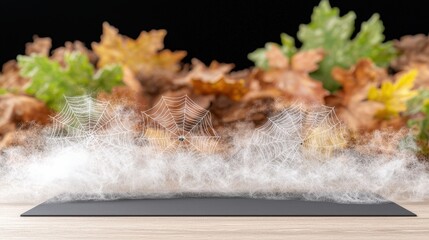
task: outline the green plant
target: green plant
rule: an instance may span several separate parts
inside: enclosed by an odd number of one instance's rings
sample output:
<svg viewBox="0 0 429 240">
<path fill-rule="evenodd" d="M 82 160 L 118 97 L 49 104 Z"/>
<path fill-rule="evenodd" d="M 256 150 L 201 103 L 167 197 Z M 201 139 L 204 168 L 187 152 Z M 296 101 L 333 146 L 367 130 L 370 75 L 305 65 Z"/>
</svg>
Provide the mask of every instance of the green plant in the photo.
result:
<svg viewBox="0 0 429 240">
<path fill-rule="evenodd" d="M 102 68 L 96 71 L 94 67 L 90 62 L 87 56 L 78 52 L 64 54 L 64 67 L 59 62 L 52 60 L 45 56 L 36 55 L 26 56 L 21 55 L 17 57 L 21 76 L 30 78 L 31 80 L 25 90 L 25 92 L 45 102 L 47 106 L 57 111 L 61 109 L 64 103 L 64 96 L 75 96 L 87 94 L 93 94 L 99 91 L 110 91 L 113 87 L 122 83 L 122 70 L 120 66 L 116 65 L 110 65 Z"/>
<path fill-rule="evenodd" d="M 360 31 L 352 40 L 351 37 L 355 29 L 354 27 L 356 16 L 354 12 L 350 12 L 343 16 L 340 16 L 340 12 L 338 8 L 332 8 L 327 0 L 322 0 L 318 6 L 314 8 L 310 23 L 300 25 L 297 35 L 302 45 L 301 49 L 305 50 L 317 48 L 324 48 L 326 56 L 320 64 L 320 68 L 311 75 L 315 78 L 322 81 L 325 88 L 331 91 L 337 90 L 340 86 L 331 76 L 331 71 L 333 67 L 338 66 L 345 68 L 352 66 L 359 58 L 369 58 L 379 66 L 386 66 L 396 54 L 396 52 L 391 42 L 387 42 L 383 43 L 384 39 L 383 31 L 384 27 L 380 19 L 378 14 L 374 14 L 368 21 L 362 23 Z M 256 50 L 248 56 L 257 66 L 266 69 L 267 67 L 265 56 L 265 51 L 269 48 L 272 43 L 268 43 L 265 48 Z M 283 33 L 281 46 L 287 56 L 294 51 L 288 51 L 295 48 L 293 38 Z"/>
<path fill-rule="evenodd" d="M 420 146 L 422 152 L 428 155 L 429 151 L 429 89 L 424 89 L 419 91 L 418 95 L 411 99 L 407 103 L 407 113 L 409 116 L 413 116 L 408 122 L 408 126 L 416 131 L 416 139 Z"/>
</svg>

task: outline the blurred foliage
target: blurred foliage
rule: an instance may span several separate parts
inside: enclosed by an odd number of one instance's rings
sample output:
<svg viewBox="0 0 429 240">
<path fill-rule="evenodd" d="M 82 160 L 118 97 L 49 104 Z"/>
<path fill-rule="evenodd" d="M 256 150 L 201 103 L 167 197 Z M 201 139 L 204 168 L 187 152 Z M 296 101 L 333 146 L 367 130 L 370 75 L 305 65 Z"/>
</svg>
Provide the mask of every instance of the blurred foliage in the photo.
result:
<svg viewBox="0 0 429 240">
<path fill-rule="evenodd" d="M 96 95 L 105 101 L 119 102 L 139 111 L 152 107 L 162 96 L 189 96 L 200 106 L 213 113 L 213 127 L 222 130 L 234 123 L 250 121 L 257 125 L 265 123 L 269 115 L 297 101 L 305 106 L 322 105 L 334 107 L 338 118 L 346 124 L 355 141 L 366 141 L 365 134 L 384 129 L 399 131 L 409 124 L 421 151 L 429 156 L 429 36 L 404 37 L 394 42 L 399 54 L 397 58 L 395 47 L 389 42 L 384 42 L 383 25 L 376 13 L 362 25 L 360 31 L 354 34 L 355 12 L 350 12 L 340 17 L 339 8 L 332 8 L 327 0 L 322 0 L 314 10 L 310 23 L 301 25 L 297 35 L 302 46 L 298 49 L 293 38 L 285 33 L 281 34 L 281 44 L 270 42 L 248 55 L 258 68 L 233 71 L 234 65 L 214 61 L 208 66 L 194 58 L 189 66 L 181 63 L 186 51 L 172 51 L 164 48 L 165 30 L 144 31 L 135 39 L 119 34 L 118 30 L 107 23 L 103 23 L 103 32 L 100 42 L 92 44 L 92 50 L 80 42 L 67 43 L 62 47 L 51 50 L 51 39 L 35 37 L 33 42 L 26 45 L 25 56 L 18 56 L 18 63 L 12 60 L 5 64 L 0 75 L 0 112 L 8 112 L 0 115 L 0 146 L 10 144 L 4 134 L 10 135 L 24 123 L 36 122 L 49 125 L 48 116 L 53 111 L 59 111 L 64 105 L 64 96 Z M 392 58 L 395 75 L 386 68 Z"/>
<path fill-rule="evenodd" d="M 407 113 L 409 116 L 413 116 L 408 122 L 408 126 L 413 129 L 416 133 L 415 135 L 420 147 L 423 153 L 428 154 L 429 152 L 429 89 L 421 89 L 418 93 L 414 98 L 410 99 L 407 103 Z"/>
<path fill-rule="evenodd" d="M 406 111 L 407 107 L 406 102 L 412 98 L 417 95 L 417 91 L 412 89 L 414 86 L 414 82 L 418 73 L 418 70 L 411 70 L 403 74 L 394 84 L 390 81 L 384 81 L 379 89 L 375 87 L 371 87 L 368 92 L 368 100 L 380 102 L 384 105 L 384 108 L 377 113 L 376 116 L 383 119 L 389 119 L 393 117 L 397 117 L 400 113 Z"/>
<path fill-rule="evenodd" d="M 100 43 L 93 43 L 92 47 L 94 51 L 99 57 L 98 66 L 101 67 L 114 63 L 119 64 L 128 68 L 135 73 L 143 72 L 146 74 L 150 74 L 162 70 L 176 71 L 180 69 L 180 61 L 186 56 L 186 52 L 182 51 L 174 51 L 174 52 L 164 48 L 164 38 L 167 33 L 166 30 L 154 30 L 147 32 L 143 31 L 136 40 L 130 38 L 119 34 L 118 30 L 107 23 L 103 23 L 103 34 Z"/>
<path fill-rule="evenodd" d="M 78 52 L 72 52 L 64 55 L 64 59 L 65 67 L 58 62 L 50 59 L 46 56 L 37 55 L 25 56 L 21 55 L 17 57 L 21 76 L 30 78 L 31 80 L 25 89 L 26 93 L 34 96 L 38 99 L 46 103 L 47 106 L 57 111 L 62 108 L 64 101 L 64 96 L 76 96 L 95 93 L 99 91 L 110 91 L 113 87 L 122 83 L 122 70 L 120 66 L 116 65 L 110 65 L 102 68 L 96 71 L 94 67 L 90 62 L 87 56 Z"/>
<path fill-rule="evenodd" d="M 327 54 L 321 63 L 319 69 L 312 74 L 313 77 L 321 81 L 326 89 L 332 91 L 338 90 L 341 85 L 332 78 L 331 73 L 333 67 L 338 66 L 345 68 L 349 67 L 356 63 L 360 58 L 369 58 L 379 66 L 387 66 L 391 60 L 395 57 L 396 52 L 391 42 L 387 42 L 383 43 L 384 39 L 383 31 L 384 27 L 380 19 L 378 14 L 374 14 L 368 21 L 362 23 L 361 28 L 355 38 L 351 39 L 355 29 L 354 27 L 356 16 L 354 12 L 350 12 L 343 16 L 340 16 L 340 12 L 338 8 L 332 8 L 327 0 L 322 0 L 318 6 L 314 8 L 310 23 L 301 25 L 297 34 L 298 38 L 302 43 L 301 49 L 305 50 L 317 48 L 323 48 Z M 267 68 L 265 53 L 273 43 L 269 43 L 262 49 L 258 49 L 249 55 L 249 59 L 253 61 L 257 67 L 265 69 Z M 282 34 L 282 43 L 280 46 L 284 53 L 288 55 L 296 51 L 293 38 L 285 34 Z"/>
<path fill-rule="evenodd" d="M 268 60 L 266 54 L 273 46 L 280 48 L 284 55 L 289 58 L 297 52 L 297 50 L 295 46 L 295 42 L 294 38 L 290 36 L 285 33 L 282 33 L 280 37 L 281 39 L 281 45 L 272 42 L 266 43 L 264 48 L 261 48 L 257 49 L 253 52 L 248 55 L 248 58 L 255 63 L 256 66 L 265 70 L 268 70 L 269 68 Z"/>
</svg>

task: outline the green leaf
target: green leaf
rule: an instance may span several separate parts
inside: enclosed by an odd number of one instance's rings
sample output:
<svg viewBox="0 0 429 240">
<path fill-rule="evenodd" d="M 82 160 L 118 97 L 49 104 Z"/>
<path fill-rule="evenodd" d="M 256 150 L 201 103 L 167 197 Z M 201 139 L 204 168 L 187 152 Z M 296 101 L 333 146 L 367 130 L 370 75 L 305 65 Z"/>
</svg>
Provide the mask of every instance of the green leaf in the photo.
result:
<svg viewBox="0 0 429 240">
<path fill-rule="evenodd" d="M 331 75 L 331 69 L 335 66 L 347 67 L 346 59 L 347 57 L 345 51 L 336 51 L 333 49 L 343 49 L 347 47 L 350 38 L 354 30 L 354 22 L 356 17 L 354 13 L 350 12 L 341 18 L 339 8 L 331 8 L 331 7 L 328 1 L 321 1 L 319 6 L 315 7 L 309 24 L 305 25 L 305 24 L 300 25 L 298 33 L 297 32 L 298 38 L 302 43 L 302 49 L 307 50 L 317 48 L 323 48 L 326 55 L 319 65 L 319 69 L 311 74 L 312 77 L 319 80 L 323 83 L 324 88 L 333 91 L 339 88 L 340 84 L 334 80 Z"/>
<path fill-rule="evenodd" d="M 391 42 L 383 42 L 385 38 L 383 34 L 384 28 L 378 14 L 374 14 L 368 21 L 362 23 L 361 28 L 354 39 L 350 39 L 356 29 L 354 28 L 356 16 L 354 12 L 349 12 L 343 16 L 340 16 L 340 9 L 331 7 L 328 0 L 322 0 L 318 6 L 314 8 L 311 18 L 311 22 L 307 24 L 301 24 L 297 35 L 302 44 L 301 50 L 306 50 L 318 48 L 324 48 L 326 56 L 319 65 L 319 69 L 311 74 L 313 78 L 320 80 L 327 90 L 334 91 L 340 88 L 340 84 L 332 78 L 331 73 L 333 67 L 337 66 L 347 68 L 353 65 L 361 58 L 369 58 L 375 63 L 380 66 L 387 66 L 391 59 L 395 57 L 396 52 Z M 250 60 L 254 61 L 256 66 L 266 69 L 268 66 L 266 62 L 264 49 L 258 49 L 249 56 Z M 289 56 L 297 51 L 295 50 L 293 38 L 289 37 L 284 44 L 282 40 L 282 45 L 285 49 L 285 55 Z M 286 49 L 294 49 L 290 52 Z M 265 49 L 270 46 L 266 45 Z"/>
<path fill-rule="evenodd" d="M 409 115 L 417 114 L 423 110 L 425 100 L 429 99 L 429 89 L 421 89 L 416 96 L 411 99 L 407 101 L 407 109 L 406 114 Z"/>
<path fill-rule="evenodd" d="M 406 114 L 411 117 L 408 121 L 407 125 L 412 128 L 416 130 L 416 139 L 420 146 L 422 152 L 429 153 L 429 89 L 423 89 L 419 91 L 418 95 L 411 99 L 407 103 L 407 110 Z"/>
<path fill-rule="evenodd" d="M 396 53 L 391 42 L 382 43 L 385 38 L 383 34 L 384 27 L 380 19 L 378 14 L 374 14 L 368 21 L 362 23 L 361 30 L 357 35 L 351 42 L 349 48 L 345 50 L 348 56 L 349 56 L 347 65 L 351 65 L 355 63 L 358 58 L 367 57 L 371 59 L 378 65 L 383 67 L 387 65 L 393 57 L 395 57 Z"/>
<path fill-rule="evenodd" d="M 318 7 L 315 7 L 311 17 L 311 21 L 308 25 L 302 24 L 300 25 L 298 33 L 298 38 L 302 43 L 302 49 L 312 49 L 322 47 L 326 50 L 337 48 L 344 48 L 351 36 L 354 30 L 354 22 L 356 17 L 353 11 L 340 18 L 339 10 L 338 8 L 331 8 L 331 7 L 328 1 L 322 0 Z"/>
<path fill-rule="evenodd" d="M 378 14 L 374 14 L 368 21 L 362 23 L 361 28 L 354 39 L 350 39 L 354 31 L 355 20 L 356 16 L 354 12 L 350 12 L 341 17 L 340 12 L 338 8 L 332 8 L 327 0 L 323 0 L 318 7 L 316 7 L 312 15 L 311 22 L 306 25 L 301 25 L 298 34 L 298 38 L 303 44 L 303 49 L 309 49 L 321 47 L 325 49 L 327 55 L 321 63 L 319 70 L 314 73 L 313 77 L 322 81 L 325 88 L 331 91 L 337 90 L 340 86 L 331 76 L 332 67 L 338 66 L 347 68 L 353 65 L 361 58 L 369 58 L 375 62 L 378 66 L 386 66 L 396 54 L 391 42 L 383 43 L 385 38 L 383 34 L 384 28 Z"/>
<path fill-rule="evenodd" d="M 122 68 L 118 65 L 108 65 L 97 71 L 97 73 L 93 76 L 92 87 L 90 88 L 95 89 L 102 90 L 108 92 L 110 92 L 113 87 L 121 84 L 122 82 Z"/>
<path fill-rule="evenodd" d="M 121 68 L 117 65 L 107 66 L 101 69 L 96 74 L 94 67 L 90 62 L 87 56 L 78 52 L 74 52 L 64 55 L 64 60 L 65 66 L 63 67 L 59 62 L 52 60 L 45 56 L 36 55 L 26 56 L 18 56 L 18 64 L 20 68 L 20 72 L 21 76 L 30 78 L 31 80 L 25 90 L 27 93 L 32 95 L 46 103 L 51 108 L 57 111 L 63 107 L 64 101 L 64 96 L 77 96 L 87 94 L 94 94 L 100 91 L 109 91 L 115 86 L 121 84 L 122 74 Z"/>
<path fill-rule="evenodd" d="M 285 33 L 282 33 L 280 37 L 281 39 L 281 44 L 280 48 L 285 55 L 290 58 L 291 57 L 297 52 L 297 50 L 295 46 L 295 42 L 294 38 Z"/>
</svg>

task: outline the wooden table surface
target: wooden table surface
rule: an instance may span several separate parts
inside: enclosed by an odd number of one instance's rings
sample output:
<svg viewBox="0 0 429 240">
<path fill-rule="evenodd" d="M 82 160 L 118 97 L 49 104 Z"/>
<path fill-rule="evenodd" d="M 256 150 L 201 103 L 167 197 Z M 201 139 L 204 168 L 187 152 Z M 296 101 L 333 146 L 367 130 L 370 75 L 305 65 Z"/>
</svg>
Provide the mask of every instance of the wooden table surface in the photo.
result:
<svg viewBox="0 0 429 240">
<path fill-rule="evenodd" d="M 429 200 L 424 202 L 412 203 L 398 203 L 404 207 L 416 213 L 419 217 L 29 217 L 23 218 L 18 215 L 35 206 L 26 204 L 0 204 L 0 240 L 19 239 L 150 239 L 272 239 L 394 239 L 429 239 Z"/>
</svg>

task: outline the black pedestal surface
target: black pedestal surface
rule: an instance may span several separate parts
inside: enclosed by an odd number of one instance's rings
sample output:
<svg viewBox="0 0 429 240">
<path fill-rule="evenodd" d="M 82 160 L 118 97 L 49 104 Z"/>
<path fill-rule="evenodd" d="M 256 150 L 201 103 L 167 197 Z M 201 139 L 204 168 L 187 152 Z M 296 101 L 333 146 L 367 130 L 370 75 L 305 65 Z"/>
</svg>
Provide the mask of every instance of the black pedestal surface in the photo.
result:
<svg viewBox="0 0 429 240">
<path fill-rule="evenodd" d="M 193 197 L 189 198 L 172 198 L 150 199 L 123 199 L 104 201 L 87 200 L 83 201 L 57 202 L 48 201 L 37 206 L 22 214 L 23 217 L 38 216 L 38 217 L 45 216 L 416 216 L 415 214 L 392 202 L 386 202 L 374 204 L 346 204 L 323 201 L 310 201 L 299 199 L 282 200 L 264 199 L 240 198 L 226 198 L 216 197 L 196 198 Z"/>
</svg>

